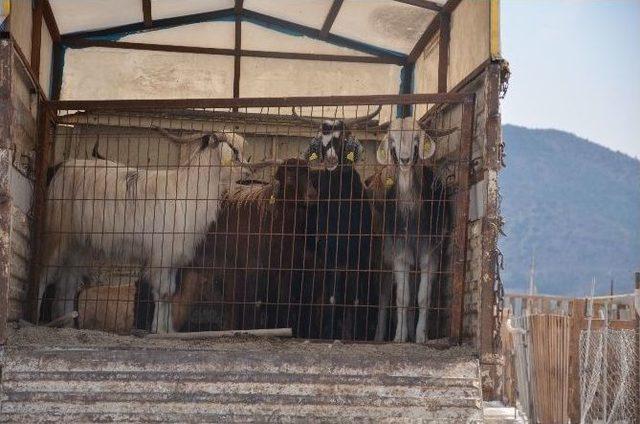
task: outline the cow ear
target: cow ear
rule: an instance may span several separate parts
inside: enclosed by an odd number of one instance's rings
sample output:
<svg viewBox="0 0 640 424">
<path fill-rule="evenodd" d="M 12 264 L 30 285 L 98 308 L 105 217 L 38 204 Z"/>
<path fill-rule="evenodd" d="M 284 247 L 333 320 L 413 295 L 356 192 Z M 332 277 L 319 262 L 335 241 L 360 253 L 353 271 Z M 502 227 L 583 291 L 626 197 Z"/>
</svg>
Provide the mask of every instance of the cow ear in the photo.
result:
<svg viewBox="0 0 640 424">
<path fill-rule="evenodd" d="M 379 164 L 387 165 L 391 163 L 391 157 L 389 149 L 388 135 L 385 136 L 379 145 L 376 152 L 376 157 Z"/>
<path fill-rule="evenodd" d="M 429 158 L 434 155 L 436 149 L 436 145 L 433 139 L 427 134 L 426 134 L 420 142 L 420 145 L 418 150 L 420 159 L 424 160 Z"/>
</svg>

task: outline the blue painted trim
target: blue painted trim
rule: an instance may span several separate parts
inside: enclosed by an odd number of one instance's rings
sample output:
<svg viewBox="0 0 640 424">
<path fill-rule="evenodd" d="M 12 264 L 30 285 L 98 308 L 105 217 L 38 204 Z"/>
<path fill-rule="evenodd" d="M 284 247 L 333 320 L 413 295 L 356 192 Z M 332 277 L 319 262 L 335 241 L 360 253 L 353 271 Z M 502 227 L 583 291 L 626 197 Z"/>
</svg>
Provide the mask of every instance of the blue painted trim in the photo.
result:
<svg viewBox="0 0 640 424">
<path fill-rule="evenodd" d="M 49 98 L 53 100 L 59 100 L 60 98 L 65 60 L 65 56 L 67 48 L 61 43 L 54 43 L 52 50 L 52 67 L 49 91 Z"/>
<path fill-rule="evenodd" d="M 414 89 L 415 65 L 413 64 L 408 64 L 402 67 L 400 75 L 400 94 L 409 94 L 413 93 Z M 412 105 L 397 105 L 396 110 L 396 118 L 402 118 L 412 116 Z"/>
</svg>

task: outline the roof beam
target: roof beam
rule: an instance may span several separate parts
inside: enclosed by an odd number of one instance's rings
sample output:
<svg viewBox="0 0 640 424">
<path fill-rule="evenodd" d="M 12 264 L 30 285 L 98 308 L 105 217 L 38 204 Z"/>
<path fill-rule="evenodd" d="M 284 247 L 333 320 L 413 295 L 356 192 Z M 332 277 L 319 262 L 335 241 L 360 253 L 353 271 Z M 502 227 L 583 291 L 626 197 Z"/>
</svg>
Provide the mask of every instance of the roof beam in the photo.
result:
<svg viewBox="0 0 640 424">
<path fill-rule="evenodd" d="M 85 39 L 73 39 L 65 42 L 65 46 L 72 48 L 102 47 L 120 49 L 174 52 L 175 53 L 185 53 L 219 55 L 232 56 L 236 55 L 236 49 L 213 48 L 157 44 Z M 343 55 L 303 53 L 245 50 L 240 49 L 240 56 L 249 57 L 256 57 L 280 59 L 307 60 L 364 63 L 389 64 L 399 64 L 398 59 L 390 57 Z"/>
<path fill-rule="evenodd" d="M 322 28 L 320 32 L 320 39 L 326 39 L 329 34 L 335 20 L 343 3 L 343 0 L 334 0 L 328 13 L 323 24 Z"/>
<path fill-rule="evenodd" d="M 411 64 L 415 63 L 422 53 L 427 45 L 433 38 L 438 30 L 440 26 L 440 19 L 436 16 L 430 23 L 409 54 L 406 60 L 407 64 Z"/>
<path fill-rule="evenodd" d="M 214 11 L 155 20 L 153 22 L 153 29 L 161 29 L 210 21 L 221 18 L 234 16 L 234 8 L 228 8 Z M 62 39 L 65 43 L 69 40 L 74 39 L 107 36 L 114 36 L 132 33 L 141 32 L 148 29 L 143 21 L 136 23 L 96 30 L 84 31 L 67 34 L 62 35 Z"/>
<path fill-rule="evenodd" d="M 402 53 L 390 51 L 348 38 L 329 33 L 326 38 L 322 39 L 320 35 L 320 30 L 293 22 L 245 9 L 242 15 L 250 20 L 254 20 L 268 26 L 270 25 L 297 32 L 311 38 L 328 42 L 335 45 L 348 48 L 365 53 L 381 57 L 394 58 L 396 64 L 404 64 L 406 56 Z"/>
<path fill-rule="evenodd" d="M 151 0 L 142 0 L 143 22 L 145 27 L 150 28 L 152 27 L 153 23 L 152 19 L 151 4 Z"/>
<path fill-rule="evenodd" d="M 433 11 L 438 12 L 442 11 L 442 6 L 437 3 L 433 1 L 423 0 L 395 0 L 396 2 L 403 3 L 419 7 Z"/>
<path fill-rule="evenodd" d="M 43 18 L 48 28 L 52 38 L 52 42 L 61 42 L 61 37 L 59 29 L 49 1 L 50 0 L 44 0 L 43 5 Z"/>
</svg>

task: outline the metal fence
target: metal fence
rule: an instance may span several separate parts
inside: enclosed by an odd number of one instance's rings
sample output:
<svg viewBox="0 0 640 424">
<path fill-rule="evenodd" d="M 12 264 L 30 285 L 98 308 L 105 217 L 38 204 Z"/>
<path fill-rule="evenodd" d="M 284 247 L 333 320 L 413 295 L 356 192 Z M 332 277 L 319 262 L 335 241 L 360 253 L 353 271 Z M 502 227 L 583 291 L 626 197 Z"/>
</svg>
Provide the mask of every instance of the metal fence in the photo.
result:
<svg viewBox="0 0 640 424">
<path fill-rule="evenodd" d="M 69 325 L 125 333 L 137 328 L 153 332 L 290 328 L 295 336 L 312 339 L 370 340 L 426 340 L 460 336 L 469 197 L 473 96 L 451 94 L 328 98 L 80 102 L 51 102 L 53 120 L 40 153 L 35 210 L 37 219 L 32 314 L 41 322 L 61 320 Z"/>
<path fill-rule="evenodd" d="M 606 328 L 606 329 L 582 332 L 580 342 L 580 380 L 581 402 L 581 422 L 588 423 L 629 423 L 636 422 L 638 405 L 640 401 L 638 368 L 639 360 L 638 353 L 637 330 L 617 330 Z"/>
</svg>

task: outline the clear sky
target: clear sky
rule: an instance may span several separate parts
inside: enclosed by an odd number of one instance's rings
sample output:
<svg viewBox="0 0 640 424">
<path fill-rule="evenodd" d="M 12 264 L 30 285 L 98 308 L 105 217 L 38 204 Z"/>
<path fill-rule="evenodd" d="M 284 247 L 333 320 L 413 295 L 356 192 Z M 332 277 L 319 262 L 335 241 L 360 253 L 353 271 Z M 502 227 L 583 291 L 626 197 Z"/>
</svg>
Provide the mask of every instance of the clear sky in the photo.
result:
<svg viewBox="0 0 640 424">
<path fill-rule="evenodd" d="M 640 158 L 640 0 L 501 0 L 502 55 L 510 62 L 512 74 L 507 95 L 503 103 L 503 122 L 535 128 L 553 128 L 568 131 L 610 148 Z"/>
</svg>

